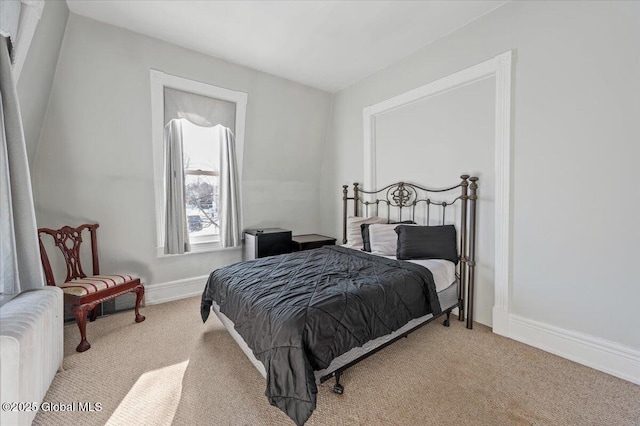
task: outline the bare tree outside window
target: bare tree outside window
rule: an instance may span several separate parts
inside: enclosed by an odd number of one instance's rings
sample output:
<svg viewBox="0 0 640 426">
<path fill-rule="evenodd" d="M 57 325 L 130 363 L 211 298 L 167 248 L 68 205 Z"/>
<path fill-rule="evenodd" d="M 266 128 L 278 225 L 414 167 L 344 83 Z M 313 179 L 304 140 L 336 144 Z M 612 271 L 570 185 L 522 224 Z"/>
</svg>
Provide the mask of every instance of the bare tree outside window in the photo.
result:
<svg viewBox="0 0 640 426">
<path fill-rule="evenodd" d="M 200 227 L 202 229 L 212 227 L 210 234 L 219 235 L 219 219 L 217 206 L 218 206 L 217 200 L 219 195 L 218 178 L 218 172 L 209 172 L 198 170 L 192 170 L 186 169 L 185 172 L 186 177 L 185 182 L 187 210 L 194 210 L 198 212 L 202 225 L 193 225 L 194 228 Z M 200 229 L 193 229 L 194 232 Z"/>
</svg>

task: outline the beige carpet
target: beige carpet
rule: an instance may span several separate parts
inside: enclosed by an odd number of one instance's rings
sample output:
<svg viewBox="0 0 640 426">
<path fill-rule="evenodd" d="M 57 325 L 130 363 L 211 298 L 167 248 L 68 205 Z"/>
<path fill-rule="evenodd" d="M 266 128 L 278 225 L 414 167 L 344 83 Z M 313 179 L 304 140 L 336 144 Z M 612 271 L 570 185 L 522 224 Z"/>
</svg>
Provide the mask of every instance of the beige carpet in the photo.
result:
<svg viewBox="0 0 640 426">
<path fill-rule="evenodd" d="M 435 321 L 362 362 L 344 374 L 345 395 L 331 393 L 332 381 L 319 388 L 317 409 L 306 425 L 440 425 L 446 423 L 464 425 L 640 425 L 640 387 L 613 377 L 491 333 L 490 329 L 477 325 L 473 331 L 466 330 L 461 322 L 453 321 L 449 329 Z M 88 324 L 88 335 L 92 348 L 81 355 L 73 350 L 80 339 L 75 325 L 65 326 L 65 347 L 64 370 L 58 373 L 44 401 L 53 403 L 99 402 L 102 410 L 91 412 L 39 412 L 33 424 L 40 425 L 292 425 L 287 416 L 268 403 L 264 395 L 264 381 L 213 314 L 204 326 L 199 317 L 199 298 L 192 298 L 166 304 L 147 307 L 142 310 L 148 320 L 135 325 L 132 312 L 113 315 Z"/>
</svg>

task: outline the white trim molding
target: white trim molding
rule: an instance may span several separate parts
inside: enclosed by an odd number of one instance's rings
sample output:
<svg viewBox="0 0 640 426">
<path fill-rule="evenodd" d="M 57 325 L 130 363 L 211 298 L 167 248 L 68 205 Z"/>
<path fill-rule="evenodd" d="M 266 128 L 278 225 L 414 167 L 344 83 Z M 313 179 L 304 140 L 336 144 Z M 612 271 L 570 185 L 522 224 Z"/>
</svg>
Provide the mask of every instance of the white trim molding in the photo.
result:
<svg viewBox="0 0 640 426">
<path fill-rule="evenodd" d="M 508 337 L 562 357 L 604 372 L 636 384 L 640 385 L 640 351 L 603 339 L 577 332 L 564 329 L 512 314 L 509 314 L 509 320 Z"/>
<path fill-rule="evenodd" d="M 507 336 L 509 307 L 509 293 L 511 270 L 511 184 L 511 100 L 512 96 L 511 77 L 513 60 L 511 50 L 488 60 L 363 109 L 364 161 L 364 184 L 367 189 L 376 188 L 376 148 L 375 121 L 378 116 L 414 103 L 494 76 L 496 83 L 495 94 L 495 179 L 496 189 L 495 212 L 495 288 L 493 314 L 493 332 Z"/>
<path fill-rule="evenodd" d="M 158 257 L 165 257 L 164 252 L 164 106 L 164 88 L 167 87 L 207 97 L 231 102 L 236 105 L 235 116 L 235 127 L 234 132 L 239 175 L 242 183 L 246 113 L 248 98 L 248 93 L 232 90 L 193 80 L 171 75 L 151 68 L 150 73 L 152 138 L 153 152 L 154 178 L 156 220 L 156 252 Z M 219 243 L 212 241 L 203 243 L 192 244 L 192 253 L 198 253 L 216 251 L 219 247 Z M 242 198 L 242 187 L 239 191 Z"/>
<path fill-rule="evenodd" d="M 208 279 L 208 275 L 200 276 L 145 286 L 145 305 L 154 305 L 201 295 Z"/>
</svg>

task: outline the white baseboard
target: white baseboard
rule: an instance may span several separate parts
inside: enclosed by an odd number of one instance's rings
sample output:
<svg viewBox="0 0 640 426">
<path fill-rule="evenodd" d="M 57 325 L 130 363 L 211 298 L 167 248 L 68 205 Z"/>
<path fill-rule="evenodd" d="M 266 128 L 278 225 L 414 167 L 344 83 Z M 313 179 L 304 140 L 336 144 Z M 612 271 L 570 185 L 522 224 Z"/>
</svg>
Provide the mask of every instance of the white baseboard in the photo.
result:
<svg viewBox="0 0 640 426">
<path fill-rule="evenodd" d="M 151 305 L 158 304 L 167 302 L 201 295 L 205 287 L 209 275 L 201 276 L 173 281 L 164 283 L 148 285 L 145 286 L 145 305 Z"/>
<path fill-rule="evenodd" d="M 508 324 L 507 337 L 601 371 L 631 382 L 640 385 L 640 351 L 603 339 L 577 332 L 564 329 L 512 314 L 508 314 Z"/>
</svg>

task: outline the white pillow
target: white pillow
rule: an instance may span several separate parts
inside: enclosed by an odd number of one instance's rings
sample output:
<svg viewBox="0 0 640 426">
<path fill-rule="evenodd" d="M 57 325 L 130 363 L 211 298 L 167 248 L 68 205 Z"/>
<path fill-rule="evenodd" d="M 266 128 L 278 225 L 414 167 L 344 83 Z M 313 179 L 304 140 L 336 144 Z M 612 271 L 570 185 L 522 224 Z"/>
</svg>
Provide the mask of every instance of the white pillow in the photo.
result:
<svg viewBox="0 0 640 426">
<path fill-rule="evenodd" d="M 395 224 L 373 224 L 369 226 L 369 234 L 371 249 L 371 253 L 386 256 L 396 256 L 398 236 L 395 231 L 395 229 L 399 224 Z"/>
<path fill-rule="evenodd" d="M 355 217 L 351 216 L 347 218 L 347 242 L 345 246 L 346 247 L 359 250 L 362 250 L 364 247 L 361 230 L 361 224 L 374 224 L 385 223 L 388 221 L 381 217 L 372 217 L 368 218 L 362 217 Z"/>
</svg>

